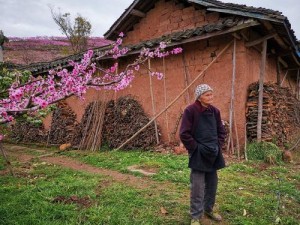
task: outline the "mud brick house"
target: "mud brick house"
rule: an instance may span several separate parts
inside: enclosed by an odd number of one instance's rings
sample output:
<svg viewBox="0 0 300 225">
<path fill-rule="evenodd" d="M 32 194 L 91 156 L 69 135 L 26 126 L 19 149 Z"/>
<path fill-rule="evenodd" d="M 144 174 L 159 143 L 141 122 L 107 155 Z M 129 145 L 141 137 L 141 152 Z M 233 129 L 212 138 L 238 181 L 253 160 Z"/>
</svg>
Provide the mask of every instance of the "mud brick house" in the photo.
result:
<svg viewBox="0 0 300 225">
<path fill-rule="evenodd" d="M 299 96 L 299 75 L 300 57 L 299 44 L 287 18 L 279 12 L 269 9 L 257 8 L 211 0 L 135 0 L 124 12 L 104 35 L 108 40 L 115 40 L 120 32 L 125 32 L 124 44 L 131 49 L 130 55 L 121 59 L 119 63 L 121 67 L 129 63 L 132 56 L 143 47 L 155 47 L 162 41 L 166 41 L 170 47 L 174 46 L 183 47 L 183 53 L 163 59 L 152 59 L 147 66 L 153 69 L 164 72 L 165 78 L 160 81 L 149 77 L 148 71 L 144 69 L 139 72 L 130 87 L 122 91 L 112 94 L 112 99 L 131 94 L 142 104 L 145 111 L 152 117 L 163 111 L 172 102 L 171 106 L 156 119 L 161 131 L 163 143 L 173 139 L 178 140 L 178 125 L 183 111 L 186 106 L 194 101 L 194 88 L 201 83 L 207 83 L 213 87 L 215 95 L 215 105 L 221 110 L 223 121 L 230 121 L 232 130 L 235 123 L 240 143 L 245 139 L 246 107 L 248 88 L 251 83 L 259 81 L 276 83 L 289 88 L 294 94 Z M 49 69 L 59 66 L 65 67 L 69 59 L 80 60 L 82 55 L 78 54 L 50 62 L 33 64 L 26 68 L 34 74 L 45 74 Z M 80 121 L 85 108 L 89 102 L 96 100 L 101 94 L 92 91 L 88 91 L 85 102 L 70 97 L 67 102 L 77 115 L 77 120 Z M 94 49 L 95 57 L 100 54 L 103 48 Z M 183 91 L 188 87 L 187 91 Z"/>
</svg>

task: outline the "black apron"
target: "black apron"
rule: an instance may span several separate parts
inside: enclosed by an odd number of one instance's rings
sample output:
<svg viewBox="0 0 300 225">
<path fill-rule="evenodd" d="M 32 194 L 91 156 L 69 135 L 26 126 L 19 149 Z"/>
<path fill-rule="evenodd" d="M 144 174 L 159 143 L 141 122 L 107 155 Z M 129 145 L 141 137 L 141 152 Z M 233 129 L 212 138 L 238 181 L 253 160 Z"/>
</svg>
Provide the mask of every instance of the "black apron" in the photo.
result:
<svg viewBox="0 0 300 225">
<path fill-rule="evenodd" d="M 200 114 L 199 117 L 198 125 L 195 131 L 194 137 L 198 144 L 196 148 L 189 158 L 189 167 L 192 169 L 201 171 L 206 172 L 210 172 L 217 169 L 215 165 L 217 159 L 220 154 L 218 142 L 218 138 L 217 125 L 216 119 L 214 113 L 208 110 L 206 110 Z"/>
</svg>

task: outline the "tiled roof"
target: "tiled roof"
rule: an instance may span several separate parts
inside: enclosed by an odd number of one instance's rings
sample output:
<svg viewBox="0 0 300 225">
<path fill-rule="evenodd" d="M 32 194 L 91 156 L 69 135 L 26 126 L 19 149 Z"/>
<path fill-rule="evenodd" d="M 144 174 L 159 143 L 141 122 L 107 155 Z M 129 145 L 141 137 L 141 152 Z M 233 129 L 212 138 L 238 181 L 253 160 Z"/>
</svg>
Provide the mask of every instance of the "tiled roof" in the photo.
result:
<svg viewBox="0 0 300 225">
<path fill-rule="evenodd" d="M 193 2 L 199 4 L 210 7 L 221 7 L 225 8 L 238 10 L 251 12 L 254 13 L 259 13 L 267 15 L 272 17 L 281 18 L 279 19 L 285 18 L 282 14 L 281 12 L 270 9 L 268 9 L 260 7 L 254 7 L 240 4 L 230 3 L 226 3 L 216 0 L 189 0 L 189 2 Z M 251 4 L 251 1 L 248 3 Z"/>
</svg>

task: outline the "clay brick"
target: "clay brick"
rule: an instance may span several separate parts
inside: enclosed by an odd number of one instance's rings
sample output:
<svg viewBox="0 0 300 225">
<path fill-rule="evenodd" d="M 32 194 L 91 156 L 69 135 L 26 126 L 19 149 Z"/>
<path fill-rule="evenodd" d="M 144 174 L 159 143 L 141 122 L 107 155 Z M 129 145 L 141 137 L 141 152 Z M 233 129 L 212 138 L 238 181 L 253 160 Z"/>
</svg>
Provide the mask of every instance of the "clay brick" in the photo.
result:
<svg viewBox="0 0 300 225">
<path fill-rule="evenodd" d="M 213 13 L 207 13 L 205 17 L 206 21 L 210 22 L 208 23 L 217 22 L 219 19 L 219 13 L 215 12 L 211 12 Z"/>
<path fill-rule="evenodd" d="M 171 13 L 169 12 L 165 14 L 164 14 L 159 17 L 159 21 L 164 21 L 170 19 L 171 15 Z"/>
<path fill-rule="evenodd" d="M 174 31 L 175 30 L 179 28 L 179 23 L 170 23 L 172 24 L 168 25 L 168 30 Z"/>
<path fill-rule="evenodd" d="M 168 25 L 170 24 L 162 24 L 164 25 L 159 25 L 158 31 L 161 32 L 166 32 L 164 31 L 168 30 Z"/>
<path fill-rule="evenodd" d="M 167 13 L 170 13 L 172 11 L 168 8 L 165 8 L 161 10 L 161 15 L 163 15 Z"/>
<path fill-rule="evenodd" d="M 199 16 L 195 16 L 194 18 L 194 22 L 196 23 L 200 23 L 203 22 L 201 23 L 205 22 L 205 16 L 201 16 L 203 15 Z"/>
<path fill-rule="evenodd" d="M 183 14 L 193 14 L 193 13 L 195 10 L 193 6 L 191 6 L 186 8 L 185 8 L 181 11 L 183 11 Z"/>
<path fill-rule="evenodd" d="M 183 12 L 182 14 L 182 10 L 178 9 L 178 10 L 173 11 L 171 15 L 172 15 L 172 17 L 182 16 Z"/>
<path fill-rule="evenodd" d="M 177 23 L 182 21 L 182 17 L 180 16 L 176 16 L 178 17 L 172 17 L 170 20 L 171 23 Z"/>
<path fill-rule="evenodd" d="M 188 27 L 194 27 L 194 24 L 192 20 L 190 19 L 186 19 L 188 20 L 185 20 L 179 23 L 180 28 L 184 28 L 185 29 Z"/>
<path fill-rule="evenodd" d="M 170 24 L 170 20 L 163 20 L 165 21 L 160 21 L 159 24 L 159 26 L 162 26 Z"/>
<path fill-rule="evenodd" d="M 192 14 L 183 14 L 182 17 L 183 20 L 188 20 L 186 19 L 194 18 L 194 15 Z"/>
</svg>

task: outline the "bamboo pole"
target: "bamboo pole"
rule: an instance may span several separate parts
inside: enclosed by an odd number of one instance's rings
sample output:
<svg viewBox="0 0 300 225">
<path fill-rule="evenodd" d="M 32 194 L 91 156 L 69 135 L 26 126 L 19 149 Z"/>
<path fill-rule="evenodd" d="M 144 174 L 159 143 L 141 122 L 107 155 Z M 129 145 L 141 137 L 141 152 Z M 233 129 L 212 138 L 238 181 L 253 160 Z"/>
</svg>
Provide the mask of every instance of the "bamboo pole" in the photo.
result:
<svg viewBox="0 0 300 225">
<path fill-rule="evenodd" d="M 279 60 L 279 58 L 277 58 L 277 63 L 276 67 L 277 71 L 277 84 L 280 85 L 280 74 L 281 68 Z"/>
<path fill-rule="evenodd" d="M 267 48 L 267 40 L 264 40 L 263 44 L 262 57 L 260 73 L 259 86 L 259 91 L 258 106 L 258 110 L 257 129 L 257 141 L 260 142 L 261 142 L 262 134 L 262 122 L 263 104 L 263 88 L 265 73 L 266 58 Z"/>
<path fill-rule="evenodd" d="M 155 116 L 143 127 L 121 145 L 115 150 L 119 150 L 132 140 L 146 128 L 157 118 L 162 114 L 176 102 L 188 89 L 190 87 L 204 74 L 206 70 L 208 70 L 225 51 L 230 47 L 233 42 L 232 40 L 231 42 L 227 44 L 224 48 L 206 67 L 201 73 L 197 75 L 197 76 L 182 92 L 164 109 Z"/>
<path fill-rule="evenodd" d="M 240 145 L 238 132 L 236 120 L 236 115 L 234 110 L 233 114 L 234 118 L 234 125 L 236 138 L 236 142 L 237 156 L 240 161 Z"/>
<path fill-rule="evenodd" d="M 228 152 L 230 147 L 230 142 L 232 142 L 233 138 L 232 139 L 233 116 L 234 110 L 235 92 L 235 88 L 236 70 L 236 38 L 234 38 L 233 53 L 232 61 L 233 65 L 232 79 L 231 92 L 230 106 L 229 117 L 229 136 L 227 148 L 227 152 Z M 232 149 L 232 153 L 234 153 L 234 149 Z M 232 143 L 231 143 L 232 146 L 234 144 Z"/>
<path fill-rule="evenodd" d="M 163 82 L 164 88 L 164 99 L 165 107 L 167 107 L 167 98 L 166 83 L 166 70 L 165 59 L 163 56 L 163 67 L 164 77 L 163 81 L 165 82 Z M 171 138 L 170 136 L 168 115 L 168 111 L 166 109 L 165 114 L 165 120 L 167 129 L 167 133 L 169 142 L 171 142 Z"/>
<path fill-rule="evenodd" d="M 86 123 L 82 138 L 79 144 L 79 150 L 87 150 L 82 148 L 87 147 L 85 146 L 84 146 L 87 140 L 88 131 L 88 127 L 89 128 L 92 121 L 92 117 L 95 110 L 95 104 L 92 104 L 91 109 L 91 111 L 87 119 L 87 123 Z"/>
<path fill-rule="evenodd" d="M 151 61 L 149 57 L 148 62 L 148 66 L 150 86 L 150 91 L 152 104 L 152 108 L 153 116 L 155 116 L 156 112 L 154 97 L 153 90 L 152 78 L 151 71 Z M 157 144 L 159 144 L 159 138 L 157 125 L 157 121 L 155 120 L 154 119 L 155 131 Z"/>
<path fill-rule="evenodd" d="M 184 69 L 185 86 L 186 88 L 188 85 L 189 81 L 188 77 L 189 75 L 186 63 L 185 53 L 183 51 L 182 56 L 182 58 Z M 190 104 L 191 102 L 190 94 L 188 90 L 187 92 L 187 104 Z"/>
<path fill-rule="evenodd" d="M 117 91 L 114 91 L 114 101 L 115 101 L 115 103 L 117 102 Z M 118 71 L 119 71 L 119 63 L 116 69 L 115 74 L 118 75 Z M 116 104 L 115 105 L 116 105 Z"/>
<path fill-rule="evenodd" d="M 280 86 L 281 88 L 286 78 L 289 71 L 287 70 L 280 84 Z"/>
<path fill-rule="evenodd" d="M 53 112 L 52 115 L 50 126 L 48 133 L 47 140 L 46 147 L 48 147 L 50 139 L 50 135 L 52 128 L 51 130 L 52 126 L 52 124 Z"/>
</svg>

